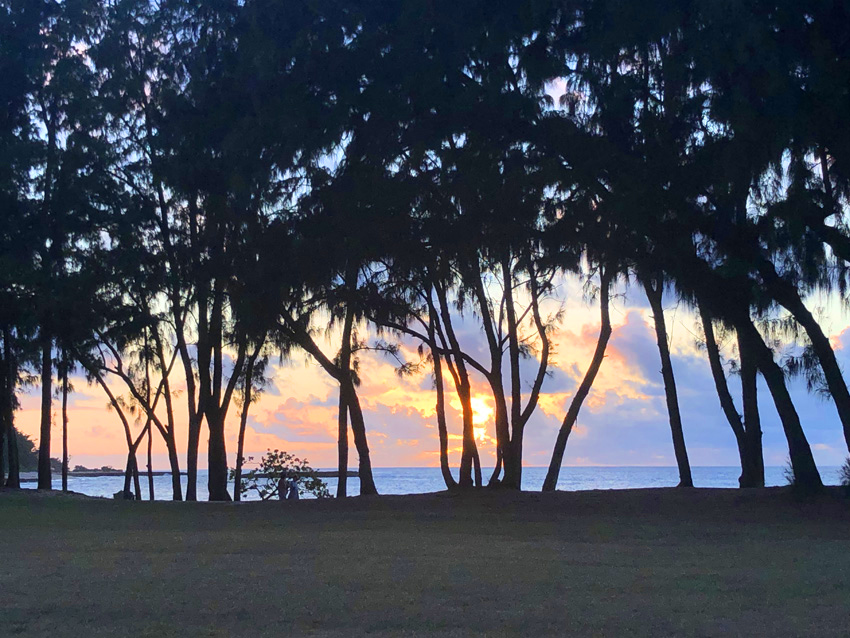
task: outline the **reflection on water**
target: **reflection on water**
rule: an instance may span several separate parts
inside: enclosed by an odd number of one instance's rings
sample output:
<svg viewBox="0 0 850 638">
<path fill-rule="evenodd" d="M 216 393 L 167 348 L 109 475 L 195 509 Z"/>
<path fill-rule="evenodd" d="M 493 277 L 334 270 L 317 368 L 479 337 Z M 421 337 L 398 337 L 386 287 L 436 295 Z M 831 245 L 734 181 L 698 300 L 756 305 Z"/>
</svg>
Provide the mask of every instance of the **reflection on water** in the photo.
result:
<svg viewBox="0 0 850 638">
<path fill-rule="evenodd" d="M 557 489 L 571 491 L 602 489 L 620 489 L 675 486 L 679 481 L 676 467 L 564 467 L 561 472 Z M 373 468 L 373 474 L 380 494 L 410 494 L 440 491 L 446 489 L 439 468 Z M 733 488 L 738 486 L 739 469 L 734 467 L 692 467 L 693 481 L 697 487 Z M 110 497 L 123 488 L 123 477 L 69 477 L 69 490 L 93 496 Z M 538 467 L 526 467 L 523 471 L 523 489 L 533 491 L 541 489 L 547 468 Z M 167 475 L 154 477 L 155 498 L 169 501 L 171 495 L 171 477 Z M 778 486 L 787 484 L 782 467 L 770 467 L 765 470 L 767 486 Z M 823 467 L 819 469 L 826 484 L 838 484 L 839 467 Z M 206 487 L 207 471 L 199 471 L 198 498 L 206 501 L 208 494 Z M 355 478 L 348 478 L 348 493 L 355 496 L 359 491 L 359 481 Z M 148 499 L 148 485 L 146 477 L 140 476 L 143 498 Z M 325 479 L 332 494 L 336 492 L 336 478 Z M 61 489 L 61 480 L 55 474 L 54 489 Z M 35 489 L 35 483 L 26 483 L 23 487 Z M 257 499 L 255 495 L 248 494 L 247 500 Z M 187 480 L 183 477 L 184 494 Z"/>
</svg>

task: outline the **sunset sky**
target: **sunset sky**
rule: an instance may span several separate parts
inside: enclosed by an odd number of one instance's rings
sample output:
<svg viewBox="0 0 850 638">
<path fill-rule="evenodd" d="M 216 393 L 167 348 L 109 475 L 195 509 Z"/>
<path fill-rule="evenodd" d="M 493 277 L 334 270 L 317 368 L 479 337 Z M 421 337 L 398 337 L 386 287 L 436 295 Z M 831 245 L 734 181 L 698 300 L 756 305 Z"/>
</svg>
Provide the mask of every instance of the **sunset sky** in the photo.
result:
<svg viewBox="0 0 850 638">
<path fill-rule="evenodd" d="M 606 358 L 567 447 L 565 465 L 675 465 L 652 320 L 643 295 L 633 287 L 627 291 L 621 286 L 611 308 L 613 331 Z M 308 356 L 298 353 L 282 365 L 273 357 L 273 375 L 262 398 L 252 406 L 246 438 L 246 455 L 258 455 L 270 448 L 279 448 L 307 458 L 314 467 L 336 466 L 337 386 Z M 373 466 L 394 467 L 439 465 L 433 388 L 430 372 L 400 379 L 392 361 L 375 352 L 361 354 L 359 393 L 365 416 Z M 701 334 L 693 314 L 670 297 L 665 303 L 686 440 L 692 465 L 738 465 L 734 437 L 720 410 L 707 359 L 695 344 Z M 545 383 L 538 408 L 526 429 L 524 461 L 527 466 L 548 465 L 556 433 L 572 396 L 587 367 L 598 335 L 598 306 L 585 300 L 579 280 L 567 280 L 560 286 L 559 297 L 566 299 L 564 319 L 555 337 L 555 365 Z M 76 376 L 70 404 L 69 444 L 72 464 L 99 467 L 106 464 L 122 466 L 127 456 L 124 434 L 116 413 L 107 409 L 105 393 Z M 847 455 L 842 432 L 833 404 L 807 393 L 804 380 L 791 381 L 795 402 L 819 464 L 839 465 Z M 483 465 L 491 466 L 494 460 L 493 405 L 483 377 L 475 376 L 473 405 Z M 781 428 L 765 385 L 759 384 L 766 465 L 784 465 L 788 454 Z M 841 364 L 848 363 L 850 339 L 848 316 L 837 304 L 826 302 L 829 320 L 821 324 L 831 337 Z M 21 396 L 22 408 L 17 417 L 18 428 L 38 439 L 39 395 L 35 386 Z M 459 463 L 460 437 L 460 406 L 447 377 L 451 464 Z M 471 317 L 461 325 L 461 339 L 469 350 L 484 353 L 484 339 Z M 230 409 L 227 443 L 231 466 L 235 454 L 239 412 L 235 405 Z M 53 456 L 61 456 L 59 400 L 54 402 Z M 168 469 L 163 443 L 155 437 L 155 469 Z M 178 434 L 181 469 L 185 469 L 185 420 Z M 729 383 L 740 412 L 739 381 L 730 376 Z M 415 344 L 405 343 L 402 348 L 413 361 L 417 358 Z M 202 435 L 200 466 L 206 468 L 206 435 Z M 528 360 L 526 378 L 531 379 L 537 361 Z M 181 394 L 174 402 L 185 411 L 185 397 Z M 356 453 L 352 444 L 350 466 L 356 468 Z M 813 300 L 812 308 L 825 300 Z"/>
</svg>

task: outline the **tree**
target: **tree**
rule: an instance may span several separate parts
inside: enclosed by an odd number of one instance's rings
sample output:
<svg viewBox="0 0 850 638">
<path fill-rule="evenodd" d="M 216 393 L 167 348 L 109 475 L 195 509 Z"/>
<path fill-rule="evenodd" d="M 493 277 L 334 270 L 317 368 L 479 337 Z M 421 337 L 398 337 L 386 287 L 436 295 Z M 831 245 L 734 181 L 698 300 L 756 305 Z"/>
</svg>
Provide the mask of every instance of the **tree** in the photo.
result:
<svg viewBox="0 0 850 638">
<path fill-rule="evenodd" d="M 680 478 L 679 487 L 693 487 L 693 483 L 690 466 L 686 449 L 670 352 L 662 302 L 664 283 L 664 277 L 660 275 L 655 277 L 644 276 L 644 288 L 652 310 L 657 342 L 660 354 L 665 394 L 674 448 Z"/>
<path fill-rule="evenodd" d="M 233 470 L 234 490 L 234 501 L 240 501 L 242 493 L 242 473 L 244 461 L 244 442 L 249 410 L 252 401 L 256 401 L 265 380 L 263 375 L 266 363 L 265 359 L 258 360 L 263 346 L 262 341 L 248 357 L 244 379 L 242 383 L 241 396 L 240 426 L 239 428 L 235 469 Z"/>
<path fill-rule="evenodd" d="M 555 491 L 563 459 L 569 437 L 576 422 L 583 403 L 589 392 L 604 359 L 606 347 L 612 332 L 609 309 L 610 295 L 610 288 L 614 273 L 610 267 L 600 266 L 600 285 L 598 294 L 600 301 L 600 330 L 595 350 L 590 363 L 582 381 L 575 393 L 559 430 L 547 473 L 543 485 L 543 491 Z"/>
<path fill-rule="evenodd" d="M 705 344 L 714 383 L 723 412 L 735 436 L 738 448 L 742 472 L 738 482 L 741 487 L 751 487 L 764 486 L 764 477 L 763 462 L 760 470 L 757 459 L 761 454 L 760 437 L 758 444 L 758 452 L 753 447 L 752 437 L 748 435 L 741 417 L 736 408 L 731 394 L 729 390 L 711 316 L 704 308 L 700 306 L 699 310 L 705 339 Z M 748 369 L 748 379 L 744 381 L 743 368 L 742 364 L 742 384 L 755 384 L 755 380 Z M 756 403 L 755 408 L 755 418 L 758 419 L 758 407 Z M 752 409 L 747 398 L 747 407 Z M 752 422 L 753 415 L 749 415 Z"/>
</svg>

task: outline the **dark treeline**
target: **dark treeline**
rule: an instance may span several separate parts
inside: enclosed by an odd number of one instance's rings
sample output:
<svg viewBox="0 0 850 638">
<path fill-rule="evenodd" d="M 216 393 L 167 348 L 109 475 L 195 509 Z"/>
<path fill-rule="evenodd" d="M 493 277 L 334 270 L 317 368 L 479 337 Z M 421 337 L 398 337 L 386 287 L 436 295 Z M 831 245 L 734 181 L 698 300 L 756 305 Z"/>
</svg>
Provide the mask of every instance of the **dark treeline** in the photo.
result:
<svg viewBox="0 0 850 638">
<path fill-rule="evenodd" d="M 226 416 L 241 410 L 237 473 L 241 468 L 247 411 L 262 389 L 270 358 L 304 352 L 339 385 L 339 468 L 356 453 L 362 494 L 376 493 L 358 384 L 358 356 L 370 349 L 401 359 L 399 338 L 419 344 L 420 361 L 400 363 L 402 372 L 427 365 L 433 376 L 442 471 L 447 487 L 522 485 L 523 436 L 553 363 L 551 336 L 559 317 L 546 311 L 560 277 L 578 275 L 592 287 L 600 310 L 599 342 L 559 430 L 544 490 L 555 488 L 568 439 L 603 361 L 611 330 L 609 299 L 619 281 L 644 289 L 654 320 L 674 451 L 683 487 L 692 482 L 663 309 L 672 298 L 687 304 L 699 318 L 720 404 L 739 447 L 742 487 L 765 484 L 756 379 L 763 376 L 782 422 L 796 484 L 817 491 L 822 482 L 786 379 L 797 373 L 831 397 L 850 445 L 850 393 L 829 339 L 805 301 L 815 292 L 846 296 L 850 243 L 845 216 L 850 192 L 850 3 L 837 0 L 699 0 L 647 3 L 600 0 L 445 2 L 430 0 L 159 0 L 0 0 L 0 418 L 6 486 L 18 487 L 14 418 L 21 386 L 37 380 L 41 389 L 39 488 L 50 489 L 51 417 L 58 401 L 66 474 L 69 376 L 80 373 L 103 390 L 127 439 L 127 490 L 140 491 L 137 455 L 161 436 L 173 471 L 173 499 L 196 499 L 197 467 L 206 440 L 210 500 L 227 500 Z M 496 467 L 482 467 L 473 430 L 472 383 L 483 378 L 495 404 Z M 450 471 L 447 403 L 453 391 L 462 407 L 460 473 Z M 718 340 L 721 334 L 734 340 L 741 385 L 729 383 Z M 462 315 L 478 322 L 485 347 L 470 351 L 458 334 Z M 792 358 L 777 350 L 777 331 L 801 344 Z M 177 456 L 177 423 L 189 423 L 186 459 Z M 189 473 L 184 495 L 178 471 Z"/>
</svg>

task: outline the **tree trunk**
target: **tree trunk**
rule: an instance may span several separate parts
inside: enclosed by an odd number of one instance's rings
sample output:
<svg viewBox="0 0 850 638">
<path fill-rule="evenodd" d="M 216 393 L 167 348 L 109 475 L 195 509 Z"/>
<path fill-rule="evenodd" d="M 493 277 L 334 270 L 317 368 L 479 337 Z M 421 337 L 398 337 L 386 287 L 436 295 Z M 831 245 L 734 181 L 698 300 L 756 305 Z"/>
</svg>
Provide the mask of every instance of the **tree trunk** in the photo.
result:
<svg viewBox="0 0 850 638">
<path fill-rule="evenodd" d="M 154 479 L 152 465 L 152 426 L 150 420 L 148 420 L 147 457 L 148 489 L 149 491 L 149 500 L 154 502 L 155 498 Z"/>
<path fill-rule="evenodd" d="M 378 494 L 373 477 L 365 426 L 361 407 L 352 381 L 349 378 L 346 382 L 346 400 L 348 404 L 352 432 L 359 459 L 358 471 L 360 483 L 360 495 L 374 495 Z"/>
<path fill-rule="evenodd" d="M 503 454 L 504 472 L 503 485 L 517 490 L 521 489 L 522 465 L 522 449 L 523 429 L 521 421 L 522 405 L 522 395 L 520 369 L 519 330 L 513 296 L 513 283 L 511 258 L 504 252 L 501 261 L 505 315 L 507 323 L 508 352 L 511 392 L 510 423 L 510 439 L 508 443 L 511 447 L 511 452 L 509 456 Z"/>
<path fill-rule="evenodd" d="M 50 450 L 52 411 L 52 338 L 46 333 L 42 335 L 41 344 L 41 414 L 38 465 L 38 490 L 52 490 L 52 475 L 50 463 Z"/>
<path fill-rule="evenodd" d="M 17 434 L 14 428 L 14 422 L 13 418 L 14 410 L 12 406 L 5 406 L 6 414 L 3 419 L 3 424 L 6 429 L 6 437 L 8 469 L 8 473 L 5 484 L 5 488 L 20 489 L 20 478 L 19 459 L 17 443 Z"/>
<path fill-rule="evenodd" d="M 150 427 L 150 423 L 143 429 L 135 441 L 128 437 L 128 456 L 125 472 L 124 492 L 125 496 L 131 493 L 130 489 L 131 481 L 135 490 L 134 500 L 141 500 L 141 487 L 139 478 L 138 465 L 136 456 L 139 445 Z M 113 400 L 114 396 L 109 398 Z"/>
<path fill-rule="evenodd" d="M 341 383 L 339 390 L 338 411 L 338 481 L 336 498 L 345 498 L 347 495 L 347 477 L 349 452 L 348 437 L 348 401 L 347 401 L 344 387 Z"/>
<path fill-rule="evenodd" d="M 497 445 L 496 456 L 496 463 L 493 471 L 488 482 L 488 487 L 494 487 L 500 485 L 500 474 L 502 470 L 502 455 Z"/>
<path fill-rule="evenodd" d="M 519 477 L 516 472 L 516 468 L 512 463 L 510 432 L 510 419 L 503 387 L 503 380 L 500 369 L 487 377 L 494 400 L 495 407 L 494 416 L 494 428 L 497 436 L 496 465 L 488 483 L 491 486 L 500 486 L 519 489 Z M 493 354 L 490 361 L 494 361 Z M 498 476 L 502 471 L 502 478 Z"/>
<path fill-rule="evenodd" d="M 351 367 L 351 358 L 352 346 L 351 342 L 354 323 L 354 306 L 350 302 L 346 304 L 338 362 L 340 373 L 344 376 L 345 382 L 340 382 L 338 406 L 338 475 L 337 498 L 345 498 L 347 494 L 348 445 L 348 411 L 352 400 L 348 392 L 350 384 L 353 389 L 353 383 Z M 346 288 L 352 291 L 356 290 L 358 269 L 350 265 L 346 269 L 345 280 Z"/>
<path fill-rule="evenodd" d="M 63 358 L 62 365 L 62 469 L 61 473 L 62 487 L 63 492 L 68 492 L 68 463 L 69 459 L 68 450 L 68 412 L 67 408 L 68 396 L 68 365 L 67 354 L 63 348 L 62 357 Z"/>
<path fill-rule="evenodd" d="M 490 310 L 489 299 L 483 283 L 480 265 L 477 255 L 470 260 L 465 277 L 477 300 L 478 309 L 490 356 L 490 366 L 487 378 L 492 390 L 497 414 L 495 425 L 497 442 L 497 447 L 501 450 L 504 473 L 502 484 L 518 490 L 521 478 L 514 460 L 507 404 L 503 383 L 502 365 L 503 359 L 503 345 Z M 475 454 L 477 457 L 477 446 L 475 442 L 473 429 L 471 441 L 475 448 Z M 461 353 L 460 347 L 453 344 L 459 357 Z M 441 301 L 444 308 L 444 312 L 448 313 L 448 306 Z M 476 484 L 480 485 L 479 477 L 476 475 Z M 500 413 L 504 415 L 500 420 Z"/>
<path fill-rule="evenodd" d="M 137 449 L 134 449 L 133 462 L 133 469 L 132 467 L 134 486 L 135 496 L 135 500 L 140 501 L 142 497 L 141 487 L 137 461 L 136 454 Z"/>
<path fill-rule="evenodd" d="M 471 405 L 471 386 L 467 369 L 461 351 L 459 342 L 453 328 L 451 315 L 445 291 L 441 286 L 434 284 L 439 306 L 439 314 L 442 320 L 442 324 L 449 342 L 453 363 L 447 356 L 447 362 L 450 366 L 450 370 L 454 370 L 453 376 L 457 395 L 461 404 L 462 418 L 462 448 L 458 482 L 458 486 L 462 488 L 472 487 L 474 483 L 473 474 L 474 458 L 477 454 L 477 446 L 474 436 L 474 428 Z"/>
<path fill-rule="evenodd" d="M 608 342 L 612 332 L 609 309 L 610 296 L 609 292 L 612 277 L 607 269 L 602 271 L 600 289 L 600 313 L 601 317 L 599 338 L 592 359 L 583 379 L 572 400 L 559 430 L 549 467 L 543 486 L 543 491 L 555 491 L 568 439 L 576 422 L 583 403 L 590 391 L 603 361 Z"/>
<path fill-rule="evenodd" d="M 166 408 L 166 428 L 160 428 L 168 453 L 172 484 L 172 500 L 181 502 L 183 498 L 178 456 L 176 451 L 175 430 L 175 422 L 171 387 L 169 379 L 174 361 L 170 364 L 167 363 L 162 339 L 158 327 L 154 327 L 153 334 L 157 356 L 162 374 L 163 396 Z M 174 352 L 174 358 L 180 353 Z"/>
<path fill-rule="evenodd" d="M 447 424 L 445 412 L 445 398 L 441 356 L 437 350 L 432 327 L 431 341 L 430 345 L 432 354 L 436 392 L 436 413 L 439 442 L 439 454 L 441 473 L 447 489 L 452 489 L 458 486 L 451 473 L 448 456 L 448 441 Z"/>
<path fill-rule="evenodd" d="M 201 415 L 199 411 L 192 420 L 191 415 L 188 426 L 187 461 L 187 478 L 186 501 L 197 501 L 197 481 L 198 463 L 201 423 Z"/>
<path fill-rule="evenodd" d="M 125 475 L 123 491 L 124 497 L 126 500 L 132 493 L 132 485 L 133 467 L 134 459 L 132 449 L 128 453 L 125 470 Z"/>
<path fill-rule="evenodd" d="M 789 453 L 796 486 L 804 492 L 811 493 L 820 491 L 823 485 L 808 442 L 801 425 L 799 417 L 785 383 L 784 373 L 778 364 L 774 361 L 772 352 L 749 319 L 739 326 L 739 331 L 743 331 L 748 342 L 753 348 L 758 365 L 767 383 L 780 417 L 789 447 Z"/>
<path fill-rule="evenodd" d="M 522 482 L 522 463 L 524 430 L 524 425 L 520 423 L 516 423 L 512 427 L 511 450 L 512 469 L 511 473 L 505 472 L 506 484 L 513 489 L 521 490 Z"/>
<path fill-rule="evenodd" d="M 6 460 L 7 456 L 6 447 L 6 431 L 5 424 L 0 423 L 0 485 L 5 485 L 6 479 Z"/>
<path fill-rule="evenodd" d="M 136 456 L 136 449 L 134 446 L 128 453 L 127 465 L 125 471 L 125 479 L 123 493 L 126 495 L 134 494 L 134 500 L 141 500 L 141 488 L 139 478 Z M 134 489 L 134 493 L 131 488 L 131 484 Z"/>
<path fill-rule="evenodd" d="M 6 479 L 6 465 L 7 453 L 6 449 L 7 429 L 5 420 L 7 395 L 6 390 L 7 385 L 6 380 L 6 366 L 5 361 L 0 355 L 0 486 L 5 485 Z"/>
<path fill-rule="evenodd" d="M 201 425 L 203 414 L 199 406 L 200 400 L 196 401 L 196 386 L 192 364 L 192 359 L 190 355 L 184 337 L 177 331 L 178 346 L 186 380 L 186 388 L 188 415 L 186 460 L 187 470 L 186 501 L 197 501 L 197 470 Z"/>
<path fill-rule="evenodd" d="M 245 374 L 243 400 L 237 446 L 236 465 L 234 473 L 234 492 L 233 497 L 234 501 L 241 501 L 241 486 L 242 470 L 244 459 L 244 441 L 247 424 L 247 419 L 252 398 L 251 396 L 252 390 L 254 365 L 256 357 L 252 357 L 249 361 Z"/>
<path fill-rule="evenodd" d="M 456 363 L 460 384 L 456 389 L 461 406 L 462 418 L 462 450 L 458 484 L 462 489 L 475 486 L 473 474 L 474 458 L 477 454 L 477 447 L 474 437 L 473 413 L 471 405 L 471 390 L 465 366 Z"/>
<path fill-rule="evenodd" d="M 11 329 L 4 326 L 3 335 L 4 350 L 3 355 L 3 363 L 5 371 L 5 384 L 0 390 L 4 395 L 3 411 L 0 415 L 0 427 L 5 428 L 6 437 L 8 468 L 8 474 L 5 485 L 6 488 L 20 489 L 20 473 L 16 431 L 14 427 L 15 394 L 17 375 L 17 366 L 14 359 L 14 351 L 12 345 Z"/>
<path fill-rule="evenodd" d="M 805 305 L 796 287 L 778 276 L 772 264 L 764 264 L 761 272 L 772 296 L 791 313 L 794 318 L 805 330 L 820 364 L 830 393 L 842 424 L 846 447 L 850 452 L 850 395 L 834 352 L 828 338 L 815 318 Z"/>
<path fill-rule="evenodd" d="M 706 342 L 706 349 L 715 386 L 723 412 L 734 434 L 738 448 L 741 467 L 741 474 L 739 478 L 739 486 L 744 487 L 752 487 L 754 471 L 752 464 L 752 456 L 747 449 L 747 438 L 741 418 L 736 409 L 731 395 L 723 368 L 718 345 L 715 336 L 711 317 L 701 304 L 699 309 Z"/>
<path fill-rule="evenodd" d="M 644 285 L 653 315 L 655 328 L 662 368 L 662 374 L 675 455 L 678 467 L 680 479 L 679 487 L 694 487 L 684 437 L 671 358 L 669 350 L 667 333 L 662 304 L 664 283 L 663 278 L 659 276 L 656 281 L 656 289 L 648 279 Z"/>
<path fill-rule="evenodd" d="M 741 487 L 764 487 L 765 483 L 762 438 L 758 403 L 757 384 L 758 365 L 754 358 L 753 349 L 741 332 L 737 330 L 740 361 L 740 372 L 742 391 L 742 400 L 745 434 L 747 443 L 746 448 L 749 459 L 749 465 L 751 469 L 750 483 L 745 486 L 742 482 Z"/>
<path fill-rule="evenodd" d="M 308 333 L 296 324 L 288 326 L 291 331 L 290 337 L 307 351 L 341 386 L 345 385 L 345 396 L 347 400 L 352 433 L 359 458 L 360 495 L 378 494 L 374 483 L 364 421 L 362 411 L 350 371 L 342 368 L 327 358 Z"/>
<path fill-rule="evenodd" d="M 172 499 L 175 501 L 182 501 L 182 492 L 181 477 L 179 463 L 179 459 L 176 447 L 176 443 L 173 430 L 169 429 L 165 440 L 171 473 L 172 487 Z"/>
<path fill-rule="evenodd" d="M 452 474 L 448 454 L 448 434 L 445 404 L 445 382 L 443 374 L 443 359 L 439 351 L 440 345 L 437 336 L 438 332 L 442 344 L 445 349 L 447 339 L 441 326 L 440 317 L 433 300 L 433 285 L 428 288 L 427 300 L 429 316 L 427 324 L 428 342 L 431 352 L 434 369 L 434 380 L 436 392 L 436 415 L 438 430 L 440 466 L 444 482 L 449 490 L 457 487 L 457 483 Z M 450 373 L 454 379 L 457 373 L 451 365 L 447 353 L 446 358 Z"/>
<path fill-rule="evenodd" d="M 232 500 L 227 488 L 228 482 L 228 470 L 224 432 L 224 417 L 217 408 L 210 406 L 205 410 L 209 433 L 208 464 L 208 488 L 210 501 L 228 501 Z"/>
</svg>

